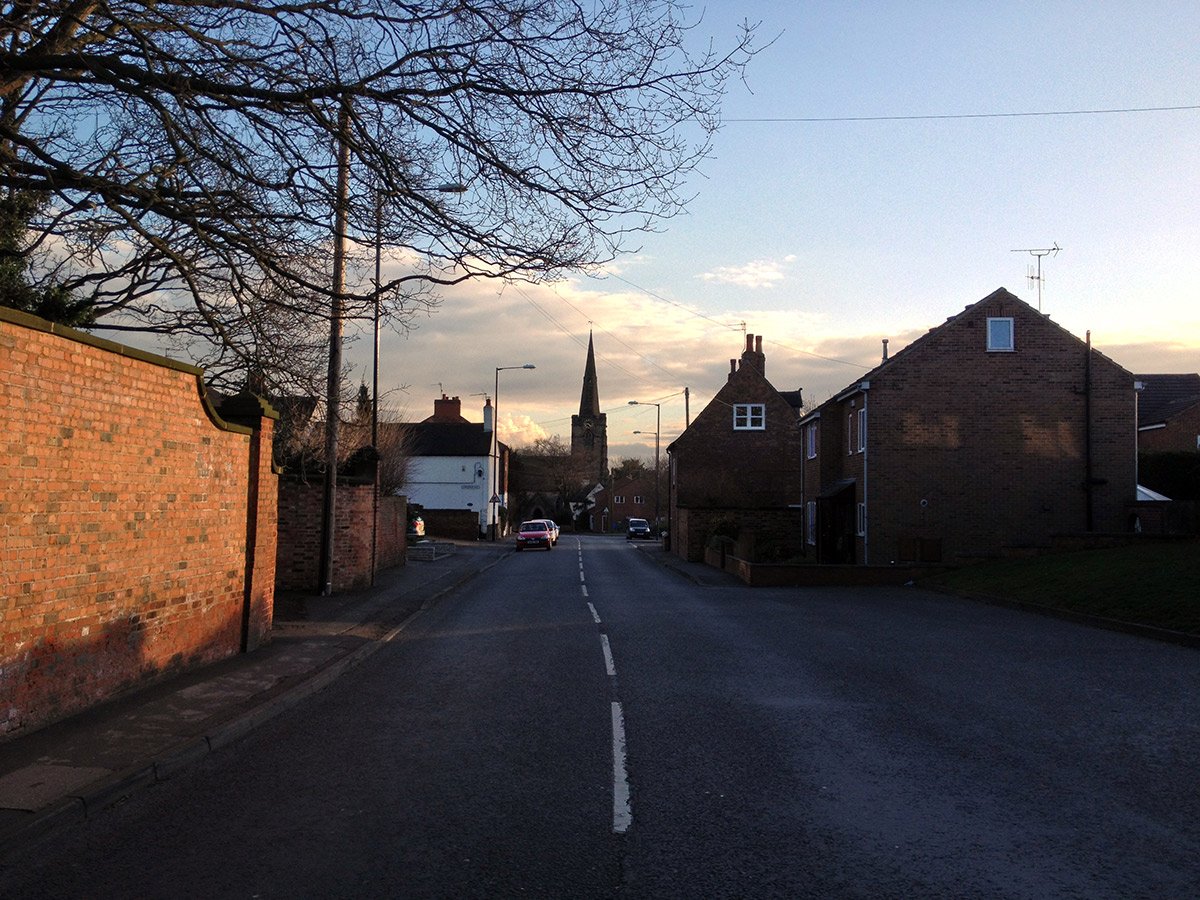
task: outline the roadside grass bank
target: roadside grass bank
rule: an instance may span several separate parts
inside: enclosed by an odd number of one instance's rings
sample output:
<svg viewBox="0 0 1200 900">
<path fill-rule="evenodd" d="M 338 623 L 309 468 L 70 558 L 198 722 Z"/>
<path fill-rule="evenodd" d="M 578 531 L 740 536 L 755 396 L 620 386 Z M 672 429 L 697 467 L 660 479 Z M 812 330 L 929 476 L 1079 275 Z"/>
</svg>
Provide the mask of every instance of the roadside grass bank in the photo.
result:
<svg viewBox="0 0 1200 900">
<path fill-rule="evenodd" d="M 1056 610 L 1200 636 L 1200 540 L 1174 541 L 1148 541 L 1111 549 L 1079 551 L 1019 559 L 998 560 L 941 573 L 922 580 L 919 584 L 961 594 L 1029 604 Z"/>
</svg>

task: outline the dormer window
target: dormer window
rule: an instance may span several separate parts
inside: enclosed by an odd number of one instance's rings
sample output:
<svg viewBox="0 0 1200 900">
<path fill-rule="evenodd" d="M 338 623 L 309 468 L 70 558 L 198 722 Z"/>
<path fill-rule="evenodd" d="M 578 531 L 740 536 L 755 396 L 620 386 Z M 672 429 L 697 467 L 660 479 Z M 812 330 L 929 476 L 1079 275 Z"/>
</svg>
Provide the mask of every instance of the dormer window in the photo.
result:
<svg viewBox="0 0 1200 900">
<path fill-rule="evenodd" d="M 1011 352 L 1015 350 L 1014 333 L 1014 320 L 1010 317 L 988 317 L 987 322 L 987 351 L 992 352 Z"/>
<path fill-rule="evenodd" d="M 734 430 L 765 430 L 765 404 L 734 404 L 733 425 Z"/>
</svg>

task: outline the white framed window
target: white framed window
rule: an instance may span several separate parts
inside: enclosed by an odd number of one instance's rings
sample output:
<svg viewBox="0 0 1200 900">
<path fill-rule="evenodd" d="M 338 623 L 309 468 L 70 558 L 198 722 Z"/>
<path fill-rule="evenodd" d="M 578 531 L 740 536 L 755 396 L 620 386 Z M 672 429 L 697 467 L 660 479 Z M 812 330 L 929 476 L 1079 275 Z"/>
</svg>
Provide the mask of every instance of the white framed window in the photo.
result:
<svg viewBox="0 0 1200 900">
<path fill-rule="evenodd" d="M 860 453 L 865 452 L 866 446 L 866 441 L 867 411 L 865 406 L 858 410 L 857 423 L 858 427 L 857 436 L 857 449 Z"/>
<path fill-rule="evenodd" d="M 734 430 L 765 430 L 765 404 L 734 404 L 733 424 Z"/>
<path fill-rule="evenodd" d="M 866 535 L 866 507 L 865 503 L 857 503 L 857 524 L 856 535 L 862 537 Z"/>
<path fill-rule="evenodd" d="M 818 436 L 817 423 L 813 422 L 806 427 L 806 458 L 811 459 L 817 457 L 818 441 Z"/>
<path fill-rule="evenodd" d="M 625 501 L 624 495 L 614 495 L 613 500 L 615 504 L 623 504 Z"/>
<path fill-rule="evenodd" d="M 856 412 L 852 410 L 847 414 L 846 427 L 846 438 L 847 454 L 852 455 L 855 451 L 854 427 L 856 416 Z"/>
<path fill-rule="evenodd" d="M 1011 352 L 1015 350 L 1014 329 L 1014 320 L 1010 317 L 988 317 L 987 322 L 987 351 L 992 352 Z"/>
<path fill-rule="evenodd" d="M 816 545 L 816 525 L 817 505 L 815 501 L 808 501 L 805 505 L 806 533 L 806 540 L 809 545 Z"/>
<path fill-rule="evenodd" d="M 641 505 L 644 501 L 642 495 L 634 495 L 633 500 L 634 505 Z"/>
</svg>

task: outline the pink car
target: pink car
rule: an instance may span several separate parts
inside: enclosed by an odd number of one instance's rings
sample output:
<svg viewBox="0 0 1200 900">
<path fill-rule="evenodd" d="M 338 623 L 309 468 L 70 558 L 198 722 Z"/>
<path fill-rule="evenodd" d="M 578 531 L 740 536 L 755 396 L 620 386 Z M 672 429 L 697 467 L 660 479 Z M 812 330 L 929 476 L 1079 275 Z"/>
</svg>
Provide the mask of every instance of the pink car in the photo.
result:
<svg viewBox="0 0 1200 900">
<path fill-rule="evenodd" d="M 553 539 L 545 520 L 533 520 L 521 523 L 516 535 L 516 551 L 532 547 L 544 547 L 549 551 L 553 546 Z"/>
</svg>

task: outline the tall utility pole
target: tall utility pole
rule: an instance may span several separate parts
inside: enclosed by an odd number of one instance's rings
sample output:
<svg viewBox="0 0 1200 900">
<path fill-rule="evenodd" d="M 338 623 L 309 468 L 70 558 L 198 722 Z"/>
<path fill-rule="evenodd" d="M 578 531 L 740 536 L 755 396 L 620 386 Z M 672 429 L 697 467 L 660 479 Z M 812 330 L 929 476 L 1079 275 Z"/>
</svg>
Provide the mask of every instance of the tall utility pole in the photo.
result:
<svg viewBox="0 0 1200 900">
<path fill-rule="evenodd" d="M 348 213 L 348 189 L 350 150 L 347 136 L 350 112 L 348 102 L 343 100 L 339 118 L 339 140 L 334 225 L 333 275 L 326 408 L 325 471 L 320 552 L 319 591 L 322 597 L 332 595 L 336 494 L 337 462 L 339 429 L 340 386 L 344 321 L 346 236 Z"/>
<path fill-rule="evenodd" d="M 1037 258 L 1036 275 L 1031 265 L 1027 277 L 1028 281 L 1037 281 L 1038 301 L 1038 311 L 1042 311 L 1042 288 L 1043 280 L 1041 268 L 1042 257 L 1049 255 L 1056 255 L 1061 249 L 1055 242 L 1051 248 L 1037 248 L 1015 249 L 1010 252 L 1025 252 L 1029 253 Z"/>
<path fill-rule="evenodd" d="M 372 376 L 371 445 L 376 453 L 374 487 L 372 511 L 371 586 L 374 586 L 377 564 L 380 474 L 379 439 L 378 431 L 379 419 L 379 377 L 381 278 L 383 200 L 382 193 L 376 188 L 375 197 L 373 339 Z"/>
</svg>

